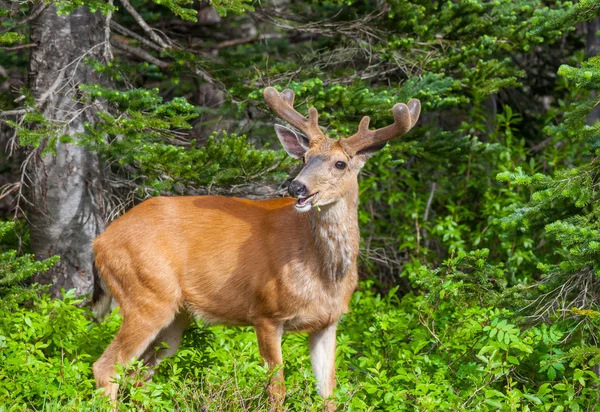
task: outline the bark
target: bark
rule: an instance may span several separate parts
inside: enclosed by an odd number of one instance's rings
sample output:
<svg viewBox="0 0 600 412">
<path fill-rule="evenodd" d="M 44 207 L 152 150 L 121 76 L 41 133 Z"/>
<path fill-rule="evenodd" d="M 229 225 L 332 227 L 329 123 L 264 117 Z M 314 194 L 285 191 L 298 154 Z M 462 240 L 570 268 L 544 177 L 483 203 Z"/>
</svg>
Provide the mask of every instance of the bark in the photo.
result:
<svg viewBox="0 0 600 412">
<path fill-rule="evenodd" d="M 591 57 L 597 56 L 600 52 L 600 38 L 597 34 L 600 30 L 600 17 L 585 23 L 586 41 L 586 56 Z"/>
<path fill-rule="evenodd" d="M 590 58 L 600 55 L 600 38 L 597 34 L 600 30 L 600 17 L 595 19 L 584 23 L 585 30 L 586 36 L 586 42 L 585 47 L 586 55 Z M 588 118 L 588 123 L 592 124 L 599 120 L 600 120 L 600 108 L 596 107 L 590 114 Z M 600 366 L 596 373 L 600 376 Z"/>
<path fill-rule="evenodd" d="M 587 57 L 591 58 L 600 55 L 600 38 L 597 34 L 600 30 L 600 17 L 590 21 L 585 22 L 586 42 L 585 48 Z M 588 117 L 588 124 L 592 124 L 599 120 L 600 120 L 600 108 L 596 107 L 590 114 Z M 600 379 L 600 364 L 596 364 L 591 368 Z M 597 398 L 600 400 L 600 391 Z"/>
<path fill-rule="evenodd" d="M 74 288 L 78 295 L 90 292 L 92 285 L 92 260 L 91 241 L 103 230 L 101 167 L 96 155 L 73 143 L 59 143 L 56 144 L 56 154 L 42 154 L 42 147 L 31 152 L 28 165 L 29 183 L 27 214 L 30 223 L 31 247 L 37 258 L 42 259 L 55 255 L 60 255 L 60 262 L 48 272 L 35 277 L 38 283 L 52 284 L 51 291 L 54 296 L 59 296 L 61 287 L 66 290 Z M 101 60 L 107 51 L 105 43 L 105 26 L 109 21 L 99 13 L 95 14 L 82 7 L 68 15 L 57 16 L 55 6 L 50 6 L 30 24 L 31 41 L 40 45 L 31 52 L 29 66 L 29 85 L 45 117 L 61 127 L 60 133 L 75 137 L 84 130 L 84 123 L 94 123 L 94 113 L 100 109 L 81 102 L 78 85 L 85 83 L 101 83 L 100 79 L 82 59 L 89 57 Z"/>
</svg>

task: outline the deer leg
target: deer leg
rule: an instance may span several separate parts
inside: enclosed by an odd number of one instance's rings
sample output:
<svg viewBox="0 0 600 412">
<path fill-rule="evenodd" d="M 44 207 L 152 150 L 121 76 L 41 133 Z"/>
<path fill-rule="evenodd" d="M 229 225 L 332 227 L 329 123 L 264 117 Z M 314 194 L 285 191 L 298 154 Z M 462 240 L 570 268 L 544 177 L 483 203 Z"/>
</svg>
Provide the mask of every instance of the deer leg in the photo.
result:
<svg viewBox="0 0 600 412">
<path fill-rule="evenodd" d="M 147 375 L 147 379 L 150 380 L 154 374 L 156 366 L 158 366 L 164 358 L 174 355 L 178 350 L 181 343 L 184 331 L 187 329 L 191 322 L 190 316 L 187 313 L 183 312 L 177 315 L 170 325 L 161 330 L 159 334 L 149 346 L 141 357 L 144 362 L 150 369 Z M 163 342 L 167 344 L 167 347 L 164 347 Z"/>
<path fill-rule="evenodd" d="M 268 386 L 269 401 L 272 409 L 281 409 L 285 395 L 285 389 L 283 369 L 281 367 L 282 363 L 281 340 L 283 332 L 283 326 L 279 323 L 268 320 L 261 320 L 254 323 L 257 337 L 260 354 L 267 363 L 270 370 L 280 367 L 273 375 Z"/>
<path fill-rule="evenodd" d="M 330 397 L 336 384 L 335 377 L 335 366 L 336 334 L 337 322 L 325 328 L 309 334 L 309 344 L 312 366 L 317 382 L 319 395 L 324 398 Z M 325 402 L 327 409 L 331 410 L 335 410 L 335 404 L 331 402 Z"/>
<path fill-rule="evenodd" d="M 115 368 L 117 363 L 126 363 L 139 357 L 156 337 L 163 327 L 170 324 L 175 316 L 173 312 L 163 310 L 163 312 L 157 311 L 154 316 L 148 316 L 149 314 L 145 311 L 144 316 L 128 316 L 124 314 L 123 323 L 119 331 L 114 339 L 99 359 L 94 363 L 93 368 L 94 377 L 98 388 L 105 388 L 104 394 L 110 397 L 112 401 L 116 400 L 119 385 L 111 381 L 115 376 Z"/>
</svg>

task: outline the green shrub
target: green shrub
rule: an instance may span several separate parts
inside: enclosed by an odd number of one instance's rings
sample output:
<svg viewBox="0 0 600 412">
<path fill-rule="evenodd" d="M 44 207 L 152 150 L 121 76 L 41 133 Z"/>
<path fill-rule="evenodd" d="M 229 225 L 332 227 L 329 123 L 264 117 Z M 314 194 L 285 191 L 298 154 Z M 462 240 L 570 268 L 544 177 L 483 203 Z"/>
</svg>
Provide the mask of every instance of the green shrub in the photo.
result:
<svg viewBox="0 0 600 412">
<path fill-rule="evenodd" d="M 462 290 L 428 297 L 409 295 L 399 299 L 394 291 L 382 297 L 371 291 L 371 283 L 363 283 L 351 302 L 352 310 L 340 323 L 338 342 L 338 385 L 336 392 L 342 410 L 480 410 L 484 411 L 505 410 L 590 410 L 596 403 L 598 378 L 591 372 L 587 355 L 577 360 L 563 361 L 557 356 L 571 349 L 562 342 L 569 330 L 560 325 L 523 327 L 521 318 L 509 310 L 476 304 L 477 298 L 462 299 Z M 81 300 L 66 292 L 62 301 L 41 296 L 24 305 L 3 306 L 0 316 L 0 402 L 5 410 L 104 410 L 106 401 L 95 389 L 91 366 L 112 339 L 121 322 L 117 310 L 102 324 L 94 323 L 86 310 L 79 307 Z M 130 367 L 121 382 L 121 410 L 198 410 L 205 406 L 209 410 L 266 410 L 265 389 L 269 374 L 259 355 L 252 328 L 209 327 L 196 325 L 186 333 L 180 351 L 160 365 L 152 382 L 138 387 L 143 368 L 140 364 Z M 287 393 L 286 404 L 290 410 L 319 410 L 322 401 L 317 395 L 311 370 L 306 335 L 286 334 L 283 345 Z M 459 265 L 464 256 L 447 265 Z"/>
</svg>

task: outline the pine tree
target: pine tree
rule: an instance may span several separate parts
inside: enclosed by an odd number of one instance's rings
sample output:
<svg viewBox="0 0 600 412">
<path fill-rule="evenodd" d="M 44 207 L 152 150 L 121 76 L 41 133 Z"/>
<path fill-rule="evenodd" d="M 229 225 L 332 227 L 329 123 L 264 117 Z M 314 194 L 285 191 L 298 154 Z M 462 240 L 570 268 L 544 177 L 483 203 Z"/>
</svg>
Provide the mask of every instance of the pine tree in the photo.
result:
<svg viewBox="0 0 600 412">
<path fill-rule="evenodd" d="M 537 293 L 533 293 L 531 306 L 535 317 L 550 322 L 565 322 L 571 330 L 571 335 L 582 343 L 580 348 L 572 350 L 573 362 L 581 363 L 598 356 L 596 345 L 600 336 L 600 213 L 599 199 L 600 175 L 600 121 L 592 114 L 600 103 L 600 56 L 593 56 L 576 66 L 562 64 L 557 73 L 562 77 L 567 88 L 573 92 L 574 100 L 568 104 L 556 123 L 547 127 L 545 131 L 552 143 L 562 145 L 562 151 L 574 148 L 578 153 L 573 164 L 559 165 L 553 174 L 542 173 L 528 174 L 519 169 L 497 175 L 500 181 L 532 189 L 531 200 L 525 204 L 515 205 L 511 214 L 501 220 L 503 227 L 508 230 L 529 231 L 536 227 L 543 227 L 542 240 L 547 243 L 537 253 L 540 258 L 538 268 L 542 274 Z M 600 13 L 600 7 L 596 1 L 582 1 L 568 8 L 551 12 L 540 22 L 534 33 L 538 34 L 552 30 L 566 30 L 576 23 L 596 18 Z M 600 377 L 600 368 L 595 371 Z"/>
</svg>

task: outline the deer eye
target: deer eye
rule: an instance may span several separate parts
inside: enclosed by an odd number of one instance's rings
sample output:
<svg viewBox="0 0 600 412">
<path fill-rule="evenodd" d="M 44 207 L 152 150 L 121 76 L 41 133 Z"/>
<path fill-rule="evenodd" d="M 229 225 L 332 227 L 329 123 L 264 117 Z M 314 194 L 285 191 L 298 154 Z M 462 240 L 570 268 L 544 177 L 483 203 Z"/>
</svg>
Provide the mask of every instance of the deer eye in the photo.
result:
<svg viewBox="0 0 600 412">
<path fill-rule="evenodd" d="M 335 163 L 335 167 L 340 170 L 341 170 L 345 169 L 347 165 L 346 163 L 342 161 L 339 161 Z"/>
</svg>

